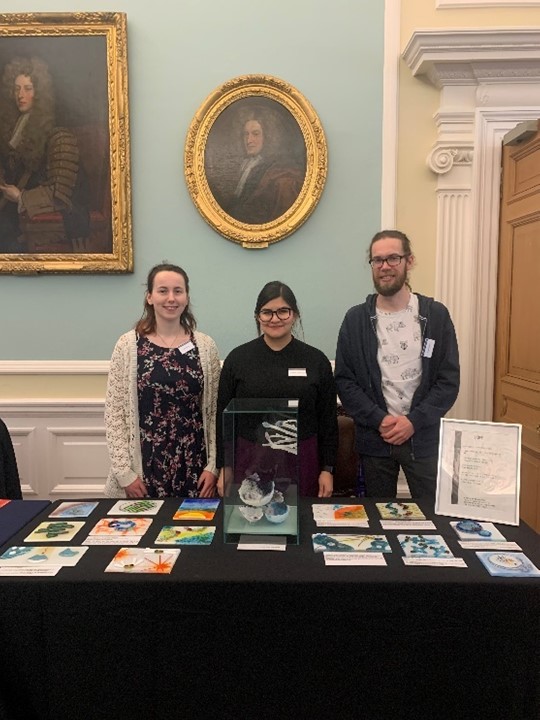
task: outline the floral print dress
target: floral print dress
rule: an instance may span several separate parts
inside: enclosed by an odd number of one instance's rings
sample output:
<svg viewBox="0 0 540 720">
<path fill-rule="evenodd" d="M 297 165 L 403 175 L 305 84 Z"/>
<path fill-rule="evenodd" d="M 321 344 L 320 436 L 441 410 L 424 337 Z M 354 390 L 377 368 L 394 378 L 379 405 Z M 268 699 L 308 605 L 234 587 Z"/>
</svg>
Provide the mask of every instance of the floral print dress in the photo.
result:
<svg viewBox="0 0 540 720">
<path fill-rule="evenodd" d="M 147 488 L 149 497 L 183 496 L 193 497 L 198 495 L 197 482 L 207 462 L 201 407 L 201 400 L 204 378 L 198 349 L 192 340 L 190 349 L 186 351 L 185 347 L 169 349 L 156 345 L 143 336 L 137 338 L 137 382 L 140 432 L 143 468 L 143 480 Z"/>
</svg>

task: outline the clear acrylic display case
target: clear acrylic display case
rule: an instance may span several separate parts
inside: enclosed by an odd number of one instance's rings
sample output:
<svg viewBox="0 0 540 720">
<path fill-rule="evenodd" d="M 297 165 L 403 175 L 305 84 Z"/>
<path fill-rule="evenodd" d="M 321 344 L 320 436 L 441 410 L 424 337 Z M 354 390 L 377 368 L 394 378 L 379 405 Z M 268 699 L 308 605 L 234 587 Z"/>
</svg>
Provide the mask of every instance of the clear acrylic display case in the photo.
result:
<svg viewBox="0 0 540 720">
<path fill-rule="evenodd" d="M 298 399 L 253 399 L 237 398 L 230 401 L 223 414 L 224 448 L 224 542 L 262 542 L 265 536 L 270 536 L 269 542 L 278 536 L 285 537 L 288 543 L 298 543 L 299 537 L 298 524 Z"/>
</svg>

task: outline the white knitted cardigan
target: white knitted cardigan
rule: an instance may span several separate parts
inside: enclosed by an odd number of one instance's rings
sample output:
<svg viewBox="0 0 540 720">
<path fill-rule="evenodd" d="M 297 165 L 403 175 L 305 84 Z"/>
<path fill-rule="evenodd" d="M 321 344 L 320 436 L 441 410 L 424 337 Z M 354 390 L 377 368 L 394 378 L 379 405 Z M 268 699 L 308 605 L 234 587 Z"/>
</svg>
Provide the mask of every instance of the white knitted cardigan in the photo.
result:
<svg viewBox="0 0 540 720">
<path fill-rule="evenodd" d="M 125 497 L 125 487 L 133 482 L 137 476 L 142 478 L 142 463 L 139 422 L 137 386 L 137 348 L 135 331 L 131 330 L 120 337 L 115 346 L 110 363 L 105 405 L 105 425 L 107 442 L 111 466 L 105 486 L 105 494 L 109 497 Z M 194 341 L 199 351 L 204 380 L 201 406 L 208 463 L 205 469 L 216 474 L 216 453 L 215 436 L 217 397 L 220 369 L 220 361 L 216 344 L 210 337 L 195 330 Z"/>
</svg>

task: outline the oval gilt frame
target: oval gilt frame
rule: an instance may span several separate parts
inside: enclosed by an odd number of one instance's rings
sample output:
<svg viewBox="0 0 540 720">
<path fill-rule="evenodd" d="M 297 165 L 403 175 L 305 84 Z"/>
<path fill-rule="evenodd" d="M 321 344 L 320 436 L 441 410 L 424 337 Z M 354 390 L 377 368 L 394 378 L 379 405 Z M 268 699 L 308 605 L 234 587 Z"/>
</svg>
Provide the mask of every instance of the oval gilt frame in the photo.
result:
<svg viewBox="0 0 540 720">
<path fill-rule="evenodd" d="M 293 86 L 278 78 L 266 75 L 245 75 L 227 81 L 208 96 L 193 118 L 187 134 L 184 158 L 185 176 L 188 189 L 195 206 L 209 225 L 226 238 L 247 248 L 264 248 L 287 237 L 299 228 L 313 212 L 323 191 L 327 172 L 327 151 L 325 135 L 317 114 L 306 98 Z M 260 158 L 254 159 L 254 151 L 249 148 L 243 134 L 251 119 L 255 127 L 263 128 L 264 144 Z M 256 172 L 246 167 L 249 161 L 258 168 Z M 245 200 L 251 182 L 253 193 Z"/>
</svg>

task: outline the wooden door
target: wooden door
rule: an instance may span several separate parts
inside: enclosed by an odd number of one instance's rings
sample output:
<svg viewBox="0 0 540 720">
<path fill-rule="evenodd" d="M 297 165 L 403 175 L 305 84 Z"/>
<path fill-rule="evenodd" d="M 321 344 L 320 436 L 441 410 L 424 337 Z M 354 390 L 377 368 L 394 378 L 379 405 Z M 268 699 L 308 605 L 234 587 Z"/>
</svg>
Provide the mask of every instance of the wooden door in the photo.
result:
<svg viewBox="0 0 540 720">
<path fill-rule="evenodd" d="M 503 176 L 501 206 L 496 341 L 494 404 L 494 421 L 522 423 L 522 448 L 520 516 L 526 522 L 540 533 L 540 133 L 537 125 L 535 134 L 522 142 L 517 140 L 503 146 Z"/>
</svg>

